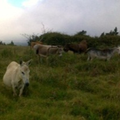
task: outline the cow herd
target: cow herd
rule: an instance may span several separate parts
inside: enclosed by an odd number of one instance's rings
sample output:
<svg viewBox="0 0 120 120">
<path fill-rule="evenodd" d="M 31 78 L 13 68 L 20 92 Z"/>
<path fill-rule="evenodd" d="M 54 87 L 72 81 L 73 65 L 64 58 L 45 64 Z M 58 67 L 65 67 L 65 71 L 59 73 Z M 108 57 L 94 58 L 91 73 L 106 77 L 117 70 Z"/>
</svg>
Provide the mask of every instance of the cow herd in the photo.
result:
<svg viewBox="0 0 120 120">
<path fill-rule="evenodd" d="M 83 53 L 87 50 L 87 44 L 86 40 L 84 40 L 79 43 L 80 44 L 74 43 L 70 43 L 65 45 L 64 47 L 60 45 L 47 45 L 40 43 L 36 42 L 35 44 L 35 42 L 31 42 L 31 47 L 35 52 L 38 57 L 39 55 L 39 58 L 42 57 L 48 58 L 50 55 L 55 55 L 62 56 L 63 52 L 73 51 L 71 52 L 76 53 L 80 53 L 78 54 Z M 33 45 L 34 43 L 34 47 Z"/>
<path fill-rule="evenodd" d="M 62 56 L 63 52 L 73 51 L 71 52 L 76 53 L 80 54 L 83 53 L 87 54 L 88 58 L 87 59 L 88 61 L 93 59 L 94 58 L 109 60 L 111 59 L 111 57 L 115 54 L 113 53 L 117 53 L 120 54 L 120 49 L 119 45 L 118 47 L 104 49 L 88 48 L 87 41 L 85 40 L 83 40 L 79 43 L 69 43 L 64 46 L 50 45 L 45 45 L 41 43 L 35 42 L 37 43 L 33 42 L 31 42 L 31 47 L 39 57 L 40 59 L 40 57 L 44 57 L 48 58 L 49 56 L 55 54 L 53 55 L 57 55 Z M 34 46 L 32 46 L 33 44 L 34 43 Z"/>
<path fill-rule="evenodd" d="M 88 60 L 92 60 L 94 58 L 98 58 L 103 59 L 110 60 L 111 57 L 116 53 L 120 54 L 120 46 L 109 49 L 103 49 L 103 50 L 92 48 L 88 48 L 86 40 L 84 40 L 77 44 L 70 43 L 65 45 L 64 47 L 55 45 L 46 45 L 42 43 L 35 42 L 31 42 L 31 47 L 35 52 L 36 55 L 40 57 L 44 57 L 47 58 L 51 55 L 57 55 L 62 56 L 63 52 L 73 51 L 73 53 L 77 53 L 79 54 L 84 53 L 88 55 L 87 61 Z M 20 90 L 19 91 L 19 96 L 21 96 L 25 87 L 29 85 L 29 74 L 30 70 L 29 69 L 29 65 L 31 62 L 31 60 L 30 60 L 26 62 L 22 61 L 19 63 L 18 63 L 14 61 L 10 63 L 7 67 L 6 71 L 3 77 L 3 81 L 5 85 L 11 87 L 13 91 L 13 95 L 16 96 L 17 94 L 16 89 Z"/>
</svg>

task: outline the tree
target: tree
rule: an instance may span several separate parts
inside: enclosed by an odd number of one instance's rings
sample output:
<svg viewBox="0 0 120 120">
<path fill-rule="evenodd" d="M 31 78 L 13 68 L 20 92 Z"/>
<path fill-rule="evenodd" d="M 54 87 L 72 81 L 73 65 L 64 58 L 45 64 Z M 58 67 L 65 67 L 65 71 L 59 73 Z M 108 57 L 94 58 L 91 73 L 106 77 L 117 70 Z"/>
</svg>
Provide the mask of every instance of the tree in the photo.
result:
<svg viewBox="0 0 120 120">
<path fill-rule="evenodd" d="M 44 35 L 44 34 L 49 33 L 53 30 L 46 30 L 46 29 L 43 23 L 41 23 L 42 26 L 41 31 L 41 35 L 36 34 L 38 35 L 33 34 L 31 35 L 26 34 L 22 34 L 26 39 L 27 37 L 27 42 L 29 46 L 31 42 L 42 41 L 43 41 Z"/>
<path fill-rule="evenodd" d="M 38 35 L 32 34 L 34 35 L 22 34 L 26 39 L 27 37 L 27 42 L 30 47 L 30 44 L 31 42 L 40 41 L 40 39 Z"/>
<path fill-rule="evenodd" d="M 87 31 L 81 30 L 83 31 L 81 31 L 74 35 L 86 35 Z"/>
<path fill-rule="evenodd" d="M 113 31 L 112 29 L 109 33 L 106 33 L 106 35 L 118 35 L 118 30 L 116 26 Z"/>
<path fill-rule="evenodd" d="M 114 35 L 118 35 L 118 30 L 116 26 L 114 30 Z"/>
<path fill-rule="evenodd" d="M 100 37 L 102 37 L 106 34 L 104 33 L 105 32 L 101 33 Z"/>
<path fill-rule="evenodd" d="M 1 41 L 0 42 L 0 45 L 4 45 L 6 44 Z"/>
<path fill-rule="evenodd" d="M 7 45 L 15 45 L 13 41 L 12 41 Z"/>
</svg>

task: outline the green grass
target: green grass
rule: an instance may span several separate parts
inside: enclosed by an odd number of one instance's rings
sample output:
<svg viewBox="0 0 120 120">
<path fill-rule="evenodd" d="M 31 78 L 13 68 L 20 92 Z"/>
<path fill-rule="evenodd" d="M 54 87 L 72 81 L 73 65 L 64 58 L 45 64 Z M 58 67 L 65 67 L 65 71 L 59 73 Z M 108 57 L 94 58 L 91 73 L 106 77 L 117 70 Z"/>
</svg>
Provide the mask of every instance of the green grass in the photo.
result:
<svg viewBox="0 0 120 120">
<path fill-rule="evenodd" d="M 120 56 L 116 55 L 109 61 L 107 61 L 96 59 L 92 61 L 87 61 L 87 56 L 83 54 L 64 53 L 61 58 L 52 56 L 50 56 L 48 65 L 44 59 L 41 64 L 37 57 L 34 53 L 29 47 L 17 46 L 0 46 L 0 79 L 1 77 L 0 84 L 0 119 L 9 120 L 69 120 L 120 120 L 120 114 L 119 116 L 120 108 L 120 65 Z M 31 72 L 30 73 L 30 85 L 28 89 L 27 88 L 21 98 L 17 97 L 13 97 L 11 89 L 8 89 L 3 85 L 2 78 L 5 72 L 7 66 L 12 60 L 19 62 L 21 59 L 26 61 L 30 59 L 33 59 L 32 63 L 30 67 Z"/>
</svg>

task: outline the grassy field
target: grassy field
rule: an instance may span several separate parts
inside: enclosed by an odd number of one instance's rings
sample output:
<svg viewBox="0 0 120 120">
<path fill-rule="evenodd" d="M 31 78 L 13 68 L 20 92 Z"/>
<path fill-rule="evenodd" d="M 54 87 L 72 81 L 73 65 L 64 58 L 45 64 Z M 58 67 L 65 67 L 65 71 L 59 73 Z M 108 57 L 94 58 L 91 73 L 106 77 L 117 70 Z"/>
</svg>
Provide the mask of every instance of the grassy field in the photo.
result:
<svg viewBox="0 0 120 120">
<path fill-rule="evenodd" d="M 96 59 L 92 61 L 87 61 L 87 56 L 83 54 L 78 54 L 64 53 L 61 58 L 57 57 L 50 56 L 48 65 L 43 59 L 42 63 L 38 61 L 37 57 L 34 53 L 29 47 L 17 46 L 0 46 L 0 106 L 0 120 L 120 120 L 120 56 L 116 55 L 109 61 L 100 60 Z M 33 59 L 32 63 L 30 67 L 31 72 L 30 73 L 30 85 L 28 89 L 24 93 L 23 97 L 19 98 L 20 97 L 13 97 L 11 88 L 10 90 L 6 89 L 3 83 L 2 78 L 5 72 L 7 65 L 13 60 L 18 62 L 21 60 L 28 61 L 26 60 Z"/>
</svg>

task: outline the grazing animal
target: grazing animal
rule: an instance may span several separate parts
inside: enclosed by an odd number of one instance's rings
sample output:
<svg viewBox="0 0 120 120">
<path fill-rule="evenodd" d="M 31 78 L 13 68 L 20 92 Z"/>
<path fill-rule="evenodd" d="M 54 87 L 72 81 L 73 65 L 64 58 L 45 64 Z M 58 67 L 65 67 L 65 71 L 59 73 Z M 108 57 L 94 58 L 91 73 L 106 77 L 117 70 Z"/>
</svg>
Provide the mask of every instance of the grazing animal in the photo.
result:
<svg viewBox="0 0 120 120">
<path fill-rule="evenodd" d="M 36 54 L 43 56 L 45 56 L 45 57 L 50 55 L 53 54 L 57 54 L 61 56 L 63 52 L 63 48 L 61 47 L 49 45 L 38 45 L 34 46 L 35 51 L 36 49 Z"/>
<path fill-rule="evenodd" d="M 28 86 L 29 86 L 29 74 L 30 70 L 29 69 L 29 65 L 31 61 L 32 60 L 26 61 L 28 62 L 21 61 L 19 65 L 17 62 L 13 61 L 8 65 L 5 73 L 3 77 L 3 82 L 6 86 L 11 87 L 13 91 L 13 95 L 15 96 L 17 95 L 17 91 L 16 91 L 17 89 L 21 91 L 19 91 L 19 96 L 21 96 L 25 87 Z"/>
<path fill-rule="evenodd" d="M 38 53 L 38 49 L 41 49 L 39 48 L 43 49 L 43 48 L 47 50 L 49 47 L 52 47 L 52 45 L 47 45 L 37 44 L 33 46 L 34 51 L 37 52 L 36 55 Z"/>
<path fill-rule="evenodd" d="M 64 46 L 64 51 L 66 52 L 70 51 L 69 50 L 74 52 L 75 53 L 82 53 L 86 51 L 87 49 L 87 44 L 86 40 L 85 40 L 81 41 L 81 42 L 77 44 L 78 43 L 69 43 Z"/>
<path fill-rule="evenodd" d="M 36 54 L 39 58 L 39 60 L 41 56 L 42 57 L 46 58 L 46 61 L 50 55 L 57 55 L 62 56 L 63 50 L 64 49 L 60 46 L 46 45 L 41 44 L 40 46 L 40 44 L 36 44 L 33 48 Z M 42 60 L 42 59 L 41 58 L 41 60 Z"/>
<path fill-rule="evenodd" d="M 35 51 L 38 56 L 40 57 L 40 56 L 48 58 L 48 56 L 53 55 L 57 55 L 62 56 L 63 50 L 63 48 L 58 46 L 46 45 L 35 45 L 34 48 Z"/>
<path fill-rule="evenodd" d="M 119 53 L 119 51 L 118 47 L 114 47 L 116 48 L 108 49 L 104 49 L 102 50 L 93 48 L 89 48 L 86 52 L 88 55 L 87 61 L 88 60 L 92 60 L 93 58 L 97 58 L 101 59 L 110 60 L 111 58 L 114 54 L 114 53 L 118 52 L 116 53 Z"/>
</svg>

